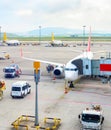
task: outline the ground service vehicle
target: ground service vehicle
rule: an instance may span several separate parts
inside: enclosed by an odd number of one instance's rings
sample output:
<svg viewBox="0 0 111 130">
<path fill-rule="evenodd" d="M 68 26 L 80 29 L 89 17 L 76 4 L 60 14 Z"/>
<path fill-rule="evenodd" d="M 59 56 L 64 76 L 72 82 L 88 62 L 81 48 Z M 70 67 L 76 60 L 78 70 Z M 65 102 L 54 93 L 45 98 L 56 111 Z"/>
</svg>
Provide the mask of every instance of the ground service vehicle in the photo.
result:
<svg viewBox="0 0 111 130">
<path fill-rule="evenodd" d="M 102 129 L 102 125 L 104 120 L 104 118 L 102 114 L 102 110 L 100 106 L 101 105 L 96 105 L 95 107 L 93 104 L 91 108 L 85 108 L 87 109 L 83 110 L 81 114 L 79 114 L 79 117 L 78 115 L 81 125 L 81 130 L 87 130 L 85 129 L 90 130 L 101 130 Z"/>
<path fill-rule="evenodd" d="M 10 55 L 6 52 L 4 50 L 1 54 L 0 52 L 0 60 L 10 59 Z"/>
<path fill-rule="evenodd" d="M 12 98 L 17 97 L 22 97 L 23 99 L 23 97 L 31 92 L 31 85 L 26 81 L 18 81 L 12 84 L 11 93 Z"/>
<path fill-rule="evenodd" d="M 6 88 L 5 82 L 4 81 L 0 81 L 0 101 L 3 97 L 3 92 Z"/>
<path fill-rule="evenodd" d="M 21 70 L 17 64 L 11 64 L 11 65 L 6 67 L 3 69 L 4 73 L 4 75 L 7 79 L 7 77 L 12 77 L 13 78 L 17 76 L 19 77 L 21 73 Z"/>
</svg>

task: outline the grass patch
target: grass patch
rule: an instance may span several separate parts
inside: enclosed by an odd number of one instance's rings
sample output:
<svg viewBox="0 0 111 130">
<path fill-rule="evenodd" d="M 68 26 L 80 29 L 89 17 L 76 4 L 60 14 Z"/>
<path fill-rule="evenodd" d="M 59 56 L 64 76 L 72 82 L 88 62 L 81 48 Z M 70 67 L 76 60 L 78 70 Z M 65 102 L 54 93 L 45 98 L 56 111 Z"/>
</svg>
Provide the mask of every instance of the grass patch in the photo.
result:
<svg viewBox="0 0 111 130">
<path fill-rule="evenodd" d="M 21 41 L 51 41 L 51 37 L 40 37 L 42 38 L 36 37 L 8 37 L 9 40 L 13 39 L 17 39 Z M 85 41 L 83 40 L 88 41 L 88 37 L 83 38 L 85 37 L 64 37 L 60 36 L 62 37 L 55 37 L 56 40 L 69 41 Z M 111 37 L 91 37 L 91 41 L 98 42 L 111 42 Z"/>
</svg>

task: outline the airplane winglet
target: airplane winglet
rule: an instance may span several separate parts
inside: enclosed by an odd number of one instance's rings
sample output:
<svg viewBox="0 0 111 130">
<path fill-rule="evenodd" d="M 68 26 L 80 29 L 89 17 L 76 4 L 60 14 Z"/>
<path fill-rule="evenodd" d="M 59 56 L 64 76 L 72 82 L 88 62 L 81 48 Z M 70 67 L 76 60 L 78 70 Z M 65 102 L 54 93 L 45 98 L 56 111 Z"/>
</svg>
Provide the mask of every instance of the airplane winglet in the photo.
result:
<svg viewBox="0 0 111 130">
<path fill-rule="evenodd" d="M 90 46 L 91 48 L 91 26 L 90 29 L 88 41 L 87 51 L 90 52 L 91 51 Z"/>
</svg>

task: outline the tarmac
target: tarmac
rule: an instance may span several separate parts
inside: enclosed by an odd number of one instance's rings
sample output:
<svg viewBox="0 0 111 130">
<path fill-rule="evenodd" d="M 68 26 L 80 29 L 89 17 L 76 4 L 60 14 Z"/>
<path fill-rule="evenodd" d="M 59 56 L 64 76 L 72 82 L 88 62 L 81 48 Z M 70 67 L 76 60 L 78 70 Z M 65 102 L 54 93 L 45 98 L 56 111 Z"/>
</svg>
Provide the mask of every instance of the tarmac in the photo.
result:
<svg viewBox="0 0 111 130">
<path fill-rule="evenodd" d="M 110 121 L 111 117 L 111 88 L 110 84 L 104 84 L 98 79 L 92 79 L 85 77 L 81 79 L 80 80 L 75 86 L 75 88 L 71 90 L 69 90 L 67 94 L 64 92 L 65 88 L 65 83 L 64 79 L 57 79 L 53 80 L 53 78 L 52 74 L 47 73 L 46 68 L 46 64 L 41 63 L 41 67 L 40 70 L 41 72 L 40 81 L 38 84 L 38 119 L 40 124 L 41 124 L 44 118 L 47 117 L 55 118 L 60 118 L 61 120 L 61 125 L 58 130 L 80 130 L 80 123 L 78 117 L 78 116 L 82 111 L 84 109 L 91 106 L 91 104 L 99 104 L 102 106 L 104 118 L 105 118 L 103 125 L 103 129 L 101 130 L 111 130 L 111 125 Z M 11 59 L 7 60 L 0 60 L 0 76 L 6 83 L 6 89 L 4 92 L 4 96 L 2 100 L 0 102 L 0 130 L 14 130 L 13 126 L 11 125 L 16 119 L 22 115 L 28 115 L 35 116 L 35 85 L 33 73 L 34 72 L 33 63 L 32 61 L 29 61 L 21 58 L 20 55 L 21 46 L 1 46 L 0 51 L 5 51 L 9 53 L 11 57 Z M 22 46 L 23 54 L 26 57 L 39 59 L 57 62 L 58 63 L 66 63 L 71 59 L 80 54 L 74 52 L 74 50 L 83 50 L 87 47 L 82 46 L 78 46 L 72 47 L 74 46 L 66 47 L 45 47 L 45 42 L 44 44 L 35 46 L 30 45 Z M 31 94 L 28 95 L 22 99 L 23 98 L 16 98 L 12 99 L 10 95 L 11 91 L 11 84 L 17 81 L 21 81 L 24 80 L 28 81 L 31 85 Z M 14 62 L 18 64 L 20 67 L 22 71 L 22 73 L 20 77 L 12 78 L 4 78 L 3 68 L 9 65 Z M 107 50 L 109 49 L 109 45 L 103 45 L 97 44 L 99 45 L 93 45 L 92 47 L 92 51 L 97 51 L 99 47 L 99 51 L 104 50 L 102 49 Z M 97 58 L 104 54 L 98 54 L 93 58 Z"/>
</svg>

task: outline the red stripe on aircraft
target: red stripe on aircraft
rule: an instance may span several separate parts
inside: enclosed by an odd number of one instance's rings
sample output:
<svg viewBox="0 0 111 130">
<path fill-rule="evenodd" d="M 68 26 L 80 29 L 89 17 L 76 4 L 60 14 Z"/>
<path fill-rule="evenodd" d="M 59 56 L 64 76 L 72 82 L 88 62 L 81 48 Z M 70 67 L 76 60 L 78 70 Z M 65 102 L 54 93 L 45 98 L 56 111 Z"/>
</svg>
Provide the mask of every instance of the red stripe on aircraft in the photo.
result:
<svg viewBox="0 0 111 130">
<path fill-rule="evenodd" d="M 111 71 L 111 64 L 100 64 L 100 71 Z"/>
</svg>

